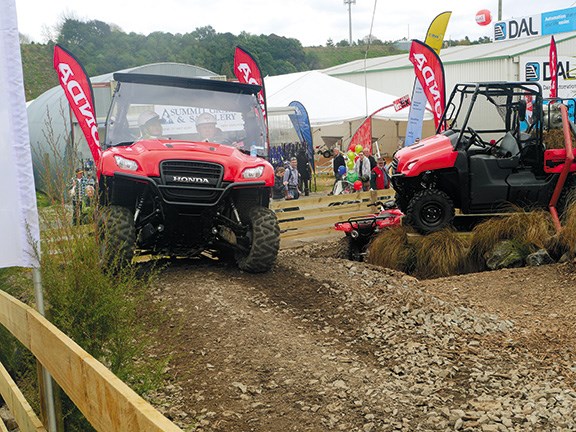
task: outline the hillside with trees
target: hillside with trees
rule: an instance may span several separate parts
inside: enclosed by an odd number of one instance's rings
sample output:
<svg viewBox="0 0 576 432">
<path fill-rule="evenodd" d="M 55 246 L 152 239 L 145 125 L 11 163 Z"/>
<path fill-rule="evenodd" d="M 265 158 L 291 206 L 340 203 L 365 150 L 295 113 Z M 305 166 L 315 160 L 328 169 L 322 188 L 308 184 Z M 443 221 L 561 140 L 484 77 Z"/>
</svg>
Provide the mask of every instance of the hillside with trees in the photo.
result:
<svg viewBox="0 0 576 432">
<path fill-rule="evenodd" d="M 228 33 L 217 33 L 211 26 L 201 27 L 187 34 L 174 34 L 162 32 L 154 32 L 148 35 L 124 32 L 117 27 L 98 20 L 83 21 L 67 17 L 57 29 L 55 39 L 46 44 L 27 43 L 27 37 L 21 36 L 21 44 L 26 97 L 29 101 L 57 84 L 57 78 L 52 66 L 52 53 L 54 44 L 58 43 L 72 52 L 81 61 L 90 77 L 140 65 L 161 62 L 175 62 L 196 65 L 233 79 L 233 56 L 235 46 L 240 45 L 255 57 L 264 75 L 277 75 L 309 70 L 325 68 L 359 59 L 385 56 L 402 53 L 391 41 L 383 42 L 373 37 L 360 39 L 351 45 L 345 40 L 335 43 L 329 39 L 324 47 L 304 47 L 297 39 L 274 35 L 254 35 L 243 31 L 239 36 Z M 475 43 L 465 39 L 462 44 Z"/>
</svg>

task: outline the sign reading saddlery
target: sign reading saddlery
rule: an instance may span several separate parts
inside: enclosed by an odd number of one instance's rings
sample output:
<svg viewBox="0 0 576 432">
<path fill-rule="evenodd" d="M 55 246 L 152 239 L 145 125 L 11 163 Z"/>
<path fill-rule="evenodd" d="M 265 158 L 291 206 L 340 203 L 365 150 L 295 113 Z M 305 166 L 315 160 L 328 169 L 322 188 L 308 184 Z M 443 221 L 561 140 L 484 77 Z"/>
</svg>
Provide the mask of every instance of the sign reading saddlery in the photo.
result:
<svg viewBox="0 0 576 432">
<path fill-rule="evenodd" d="M 514 40 L 529 37 L 549 35 L 576 30 L 576 8 L 569 8 L 565 9 L 530 16 L 515 18 L 504 21 L 499 21 L 494 24 L 494 41 L 499 41 Z"/>
</svg>

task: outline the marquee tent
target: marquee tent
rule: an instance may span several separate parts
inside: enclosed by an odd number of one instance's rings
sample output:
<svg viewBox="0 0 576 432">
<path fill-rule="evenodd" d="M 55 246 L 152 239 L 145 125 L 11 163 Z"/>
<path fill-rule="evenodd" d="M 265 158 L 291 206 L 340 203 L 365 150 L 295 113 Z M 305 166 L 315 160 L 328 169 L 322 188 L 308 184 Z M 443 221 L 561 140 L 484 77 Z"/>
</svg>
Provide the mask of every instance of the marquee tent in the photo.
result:
<svg viewBox="0 0 576 432">
<path fill-rule="evenodd" d="M 300 101 L 308 112 L 312 128 L 315 148 L 325 144 L 330 146 L 339 143 L 344 149 L 355 131 L 366 117 L 381 108 L 391 104 L 400 97 L 365 88 L 325 74 L 319 71 L 308 71 L 283 75 L 266 77 L 265 82 L 267 102 L 268 106 L 287 106 L 293 101 Z M 393 106 L 381 111 L 374 117 L 373 128 L 373 139 L 378 140 L 381 148 L 385 146 L 384 153 L 391 155 L 398 145 L 398 141 L 404 138 L 409 109 L 406 108 L 397 112 Z M 432 115 L 427 113 L 425 119 L 425 136 L 433 133 Z"/>
</svg>

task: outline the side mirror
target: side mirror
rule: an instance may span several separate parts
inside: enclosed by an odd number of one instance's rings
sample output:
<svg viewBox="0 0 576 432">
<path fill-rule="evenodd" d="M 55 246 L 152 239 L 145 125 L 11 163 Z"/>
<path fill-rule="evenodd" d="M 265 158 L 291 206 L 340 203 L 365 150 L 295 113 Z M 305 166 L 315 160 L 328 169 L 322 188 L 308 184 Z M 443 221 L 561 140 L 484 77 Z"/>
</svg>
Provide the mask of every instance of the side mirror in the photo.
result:
<svg viewBox="0 0 576 432">
<path fill-rule="evenodd" d="M 524 99 L 520 99 L 518 102 L 518 117 L 519 121 L 525 121 L 526 119 L 526 108 L 527 110 L 526 102 Z"/>
</svg>

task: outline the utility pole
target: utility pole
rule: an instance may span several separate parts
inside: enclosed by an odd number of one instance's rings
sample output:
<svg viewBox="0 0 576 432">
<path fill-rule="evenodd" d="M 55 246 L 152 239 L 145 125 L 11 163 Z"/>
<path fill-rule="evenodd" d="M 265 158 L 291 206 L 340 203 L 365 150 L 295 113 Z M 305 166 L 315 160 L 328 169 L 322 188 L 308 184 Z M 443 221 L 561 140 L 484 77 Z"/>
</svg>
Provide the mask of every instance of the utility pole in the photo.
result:
<svg viewBox="0 0 576 432">
<path fill-rule="evenodd" d="M 344 0 L 344 5 L 348 5 L 349 21 L 349 43 L 351 47 L 352 45 L 352 32 L 351 13 L 351 6 L 352 4 L 356 4 L 356 0 Z"/>
<path fill-rule="evenodd" d="M 502 0 L 498 0 L 498 21 L 501 21 L 502 19 Z"/>
</svg>

